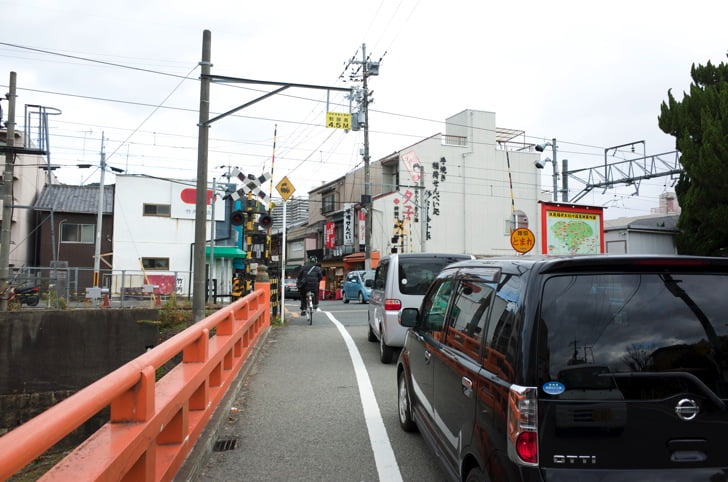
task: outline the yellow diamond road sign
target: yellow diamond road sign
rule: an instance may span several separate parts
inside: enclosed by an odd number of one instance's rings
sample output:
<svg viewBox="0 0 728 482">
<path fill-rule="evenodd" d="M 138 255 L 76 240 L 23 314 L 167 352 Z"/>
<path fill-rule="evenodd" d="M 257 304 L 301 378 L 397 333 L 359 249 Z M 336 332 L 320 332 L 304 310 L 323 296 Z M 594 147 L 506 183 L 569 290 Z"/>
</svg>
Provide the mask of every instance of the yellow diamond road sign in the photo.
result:
<svg viewBox="0 0 728 482">
<path fill-rule="evenodd" d="M 295 188 L 285 175 L 282 180 L 275 186 L 277 190 L 285 202 L 287 201 L 295 191 Z"/>
</svg>

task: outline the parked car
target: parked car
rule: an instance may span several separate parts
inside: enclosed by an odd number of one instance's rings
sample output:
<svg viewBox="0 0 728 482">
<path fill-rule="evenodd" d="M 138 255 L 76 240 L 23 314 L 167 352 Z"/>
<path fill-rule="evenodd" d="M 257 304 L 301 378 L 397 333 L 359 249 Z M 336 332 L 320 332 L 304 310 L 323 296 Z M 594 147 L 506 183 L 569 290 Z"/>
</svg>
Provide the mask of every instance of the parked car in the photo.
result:
<svg viewBox="0 0 728 482">
<path fill-rule="evenodd" d="M 286 278 L 284 282 L 285 290 L 285 299 L 300 299 L 300 293 L 297 286 L 296 279 L 290 278 Z"/>
<path fill-rule="evenodd" d="M 349 303 L 350 300 L 358 300 L 361 304 L 368 302 L 373 284 L 375 270 L 360 270 L 358 271 L 352 271 L 346 275 L 342 288 L 342 299 L 344 303 Z"/>
<path fill-rule="evenodd" d="M 408 432 L 418 428 L 453 480 L 525 481 L 566 480 L 724 480 L 728 467 L 728 406 L 728 258 L 612 255 L 608 256 L 488 258 L 448 265 L 434 280 L 419 308 L 403 308 L 399 322 L 410 329 L 397 363 L 399 425 Z"/>
<path fill-rule="evenodd" d="M 368 320 L 369 326 L 368 339 L 373 342 L 380 341 L 380 360 L 384 363 L 391 363 L 394 358 L 395 350 L 403 346 L 407 330 L 398 324 L 398 314 L 403 307 L 418 307 L 430 283 L 445 266 L 454 262 L 474 258 L 473 255 L 436 253 L 409 253 L 407 254 L 392 254 L 382 258 L 375 272 L 374 285 L 370 295 L 368 311 Z"/>
</svg>

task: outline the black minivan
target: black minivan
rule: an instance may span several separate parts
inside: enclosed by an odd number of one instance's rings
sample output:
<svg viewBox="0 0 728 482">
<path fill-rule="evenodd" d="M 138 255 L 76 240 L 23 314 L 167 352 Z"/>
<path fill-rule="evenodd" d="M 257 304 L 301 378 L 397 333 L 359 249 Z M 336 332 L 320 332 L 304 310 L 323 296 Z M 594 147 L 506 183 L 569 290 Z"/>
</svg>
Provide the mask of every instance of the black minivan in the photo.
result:
<svg viewBox="0 0 728 482">
<path fill-rule="evenodd" d="M 403 430 L 419 430 L 454 480 L 525 481 L 727 481 L 728 473 L 728 258 L 661 256 L 603 256 L 487 258 L 456 263 L 445 268 L 431 284 L 420 308 L 407 308 L 400 314 L 400 324 L 410 327 L 397 366 L 399 420 Z"/>
</svg>

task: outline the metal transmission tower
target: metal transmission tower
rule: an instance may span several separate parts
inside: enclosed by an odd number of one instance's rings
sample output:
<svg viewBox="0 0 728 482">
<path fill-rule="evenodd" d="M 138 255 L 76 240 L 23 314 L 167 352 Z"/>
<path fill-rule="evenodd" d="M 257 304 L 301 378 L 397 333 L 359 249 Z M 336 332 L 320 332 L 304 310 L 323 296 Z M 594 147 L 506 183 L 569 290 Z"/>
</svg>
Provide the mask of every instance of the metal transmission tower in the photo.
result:
<svg viewBox="0 0 728 482">
<path fill-rule="evenodd" d="M 564 172 L 564 176 L 577 181 L 585 186 L 569 202 L 577 202 L 592 190 L 596 188 L 603 188 L 604 190 L 617 184 L 627 184 L 635 187 L 635 195 L 639 194 L 640 185 L 642 180 L 668 176 L 675 180 L 677 175 L 682 173 L 683 169 L 679 161 L 678 151 L 672 151 L 654 155 L 644 155 L 638 158 L 608 163 L 607 158 L 608 152 L 617 148 L 631 145 L 637 143 L 632 143 L 605 149 L 605 162 L 604 166 L 588 168 Z"/>
<path fill-rule="evenodd" d="M 372 196 L 370 176 L 369 131 L 369 121 L 368 106 L 371 101 L 368 86 L 368 77 L 379 75 L 379 66 L 381 61 L 371 61 L 366 55 L 366 44 L 362 44 L 362 60 L 355 60 L 354 56 L 345 67 L 356 66 L 349 76 L 350 80 L 363 82 L 361 92 L 355 92 L 352 97 L 361 105 L 358 113 L 354 118 L 353 129 L 357 131 L 359 127 L 363 127 L 364 133 L 364 141 L 363 154 L 365 178 L 364 194 L 361 200 L 361 205 L 366 208 L 367 212 L 365 220 L 365 269 L 371 269 L 371 247 L 372 217 L 371 200 Z"/>
</svg>

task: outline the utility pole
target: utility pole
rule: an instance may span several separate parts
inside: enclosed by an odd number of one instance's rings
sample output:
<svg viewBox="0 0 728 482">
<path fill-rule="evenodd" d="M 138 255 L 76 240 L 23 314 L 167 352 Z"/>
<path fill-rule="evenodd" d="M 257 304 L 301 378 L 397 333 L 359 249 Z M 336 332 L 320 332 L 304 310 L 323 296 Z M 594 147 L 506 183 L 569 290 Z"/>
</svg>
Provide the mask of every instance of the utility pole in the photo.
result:
<svg viewBox="0 0 728 482">
<path fill-rule="evenodd" d="M 553 177 L 553 201 L 558 201 L 558 184 L 559 172 L 557 158 L 557 145 L 556 140 L 557 139 L 553 138 L 551 143 L 552 151 L 553 159 L 552 157 Z"/>
<path fill-rule="evenodd" d="M 368 85 L 368 63 L 366 55 L 366 45 L 362 43 L 363 88 L 363 93 L 362 106 L 364 114 L 364 157 L 363 155 L 365 174 L 365 180 L 364 193 L 366 197 L 367 207 L 367 213 L 365 219 L 365 269 L 371 269 L 371 243 L 373 206 L 371 196 L 370 165 L 369 142 L 369 132 L 368 109 L 369 96 Z"/>
<path fill-rule="evenodd" d="M 100 156 L 100 176 L 98 202 L 96 235 L 95 244 L 93 283 L 93 287 L 100 287 L 100 271 L 101 245 L 103 224 L 104 192 L 104 186 L 106 165 L 105 158 L 104 144 L 105 140 L 104 135 L 102 131 L 102 138 Z"/>
<path fill-rule="evenodd" d="M 16 72 L 10 72 L 8 100 L 8 119 L 6 123 L 6 137 L 5 168 L 3 176 L 3 213 L 0 237 L 0 311 L 7 311 L 8 307 L 7 296 L 9 285 L 9 260 L 11 236 L 13 193 L 14 166 L 15 107 L 16 101 Z"/>
<path fill-rule="evenodd" d="M 216 228 L 215 216 L 216 192 L 216 178 L 213 178 L 212 190 L 213 194 L 211 200 L 211 216 L 210 239 L 210 247 L 209 262 L 210 270 L 208 287 L 209 291 L 209 297 L 213 302 L 217 301 L 214 297 L 214 278 L 215 274 L 214 265 L 214 256 Z"/>
<path fill-rule="evenodd" d="M 547 146 L 551 146 L 552 150 L 552 159 L 546 159 L 545 162 L 551 162 L 553 169 L 553 188 L 552 199 L 554 202 L 558 202 L 558 185 L 559 171 L 557 159 L 557 147 L 556 138 L 553 138 L 552 141 L 544 144 L 540 144 L 535 146 L 536 151 L 543 152 Z M 545 166 L 538 160 L 536 166 L 540 169 Z"/>
<path fill-rule="evenodd" d="M 200 63 L 201 67 L 199 120 L 198 127 L 198 155 L 196 201 L 194 258 L 193 269 L 193 316 L 195 322 L 203 319 L 205 314 L 205 282 L 206 278 L 205 265 L 205 237 L 207 194 L 207 177 L 208 155 L 210 80 L 211 60 L 211 34 L 210 30 L 203 30 L 203 38 L 202 59 Z"/>
<path fill-rule="evenodd" d="M 366 208 L 365 227 L 365 269 L 371 269 L 371 251 L 372 217 L 373 213 L 372 206 L 372 195 L 370 173 L 369 134 L 369 120 L 368 107 L 369 101 L 368 76 L 375 76 L 379 74 L 379 62 L 372 62 L 368 60 L 366 52 L 366 45 L 362 43 L 362 61 L 352 61 L 351 64 L 360 64 L 362 67 L 362 84 L 363 94 L 361 100 L 361 110 L 364 116 L 364 142 L 363 153 L 365 180 L 364 191 L 361 204 Z"/>
</svg>

